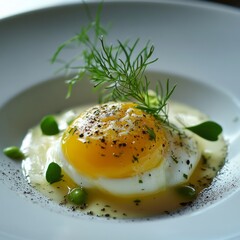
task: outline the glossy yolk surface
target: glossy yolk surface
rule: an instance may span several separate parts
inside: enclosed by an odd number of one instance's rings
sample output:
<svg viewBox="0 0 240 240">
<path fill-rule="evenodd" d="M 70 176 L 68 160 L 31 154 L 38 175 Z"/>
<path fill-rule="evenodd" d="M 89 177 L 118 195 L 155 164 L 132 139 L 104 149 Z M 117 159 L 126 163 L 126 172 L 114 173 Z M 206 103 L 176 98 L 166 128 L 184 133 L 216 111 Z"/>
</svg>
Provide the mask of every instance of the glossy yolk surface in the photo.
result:
<svg viewBox="0 0 240 240">
<path fill-rule="evenodd" d="M 108 103 L 110 104 L 101 105 L 91 108 L 79 116 L 69 127 L 65 132 L 62 139 L 62 150 L 65 158 L 79 173 L 92 178 L 102 177 L 111 178 L 123 178 L 138 175 L 148 170 L 152 169 L 161 164 L 168 146 L 167 142 L 166 131 L 162 125 L 152 116 L 145 113 L 139 109 L 137 109 L 135 104 L 131 103 Z"/>
</svg>

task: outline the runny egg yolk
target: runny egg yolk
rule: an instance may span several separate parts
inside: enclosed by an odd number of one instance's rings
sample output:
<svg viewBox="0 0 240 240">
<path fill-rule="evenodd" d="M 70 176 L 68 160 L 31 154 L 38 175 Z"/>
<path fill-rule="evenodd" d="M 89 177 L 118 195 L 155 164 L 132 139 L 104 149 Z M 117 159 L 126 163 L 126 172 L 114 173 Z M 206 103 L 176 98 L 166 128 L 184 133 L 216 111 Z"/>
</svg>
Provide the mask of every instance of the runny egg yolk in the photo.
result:
<svg viewBox="0 0 240 240">
<path fill-rule="evenodd" d="M 156 167 L 161 164 L 166 154 L 168 147 L 166 129 L 152 116 L 137 108 L 135 103 L 107 103 L 109 104 L 100 105 L 93 107 L 79 115 L 77 119 L 70 125 L 63 135 L 62 142 L 62 152 L 67 162 L 80 174 L 93 178 L 97 178 L 101 177 L 108 178 L 124 178 L 138 175 Z"/>
</svg>

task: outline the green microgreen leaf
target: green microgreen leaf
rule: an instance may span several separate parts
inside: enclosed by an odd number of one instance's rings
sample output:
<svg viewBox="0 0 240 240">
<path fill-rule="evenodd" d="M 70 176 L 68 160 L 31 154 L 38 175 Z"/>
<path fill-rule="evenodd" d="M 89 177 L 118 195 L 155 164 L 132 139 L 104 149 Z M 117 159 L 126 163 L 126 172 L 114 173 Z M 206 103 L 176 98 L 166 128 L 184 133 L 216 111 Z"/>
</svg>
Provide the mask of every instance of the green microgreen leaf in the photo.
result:
<svg viewBox="0 0 240 240">
<path fill-rule="evenodd" d="M 57 163 L 53 162 L 51 162 L 48 166 L 46 173 L 46 178 L 47 182 L 51 183 L 50 184 L 60 181 L 62 178 L 63 177 L 61 168 Z"/>
<path fill-rule="evenodd" d="M 24 153 L 19 149 L 20 148 L 15 146 L 12 146 L 5 148 L 3 151 L 4 154 L 8 157 L 15 160 L 23 160 L 25 157 Z"/>
<path fill-rule="evenodd" d="M 75 204 L 80 205 L 85 204 L 87 200 L 87 192 L 82 187 L 78 187 L 73 189 L 68 193 L 68 197 L 69 201 Z"/>
<path fill-rule="evenodd" d="M 43 134 L 45 135 L 52 136 L 50 135 L 55 135 L 59 133 L 59 130 L 58 125 L 54 117 L 55 116 L 47 115 L 49 116 L 45 116 L 41 121 L 40 126 Z"/>
<path fill-rule="evenodd" d="M 218 124 L 215 122 L 211 121 L 207 121 L 198 125 L 187 127 L 185 128 L 187 129 L 198 135 L 203 138 L 210 141 L 217 141 L 219 136 L 222 132 L 222 127 Z"/>
</svg>

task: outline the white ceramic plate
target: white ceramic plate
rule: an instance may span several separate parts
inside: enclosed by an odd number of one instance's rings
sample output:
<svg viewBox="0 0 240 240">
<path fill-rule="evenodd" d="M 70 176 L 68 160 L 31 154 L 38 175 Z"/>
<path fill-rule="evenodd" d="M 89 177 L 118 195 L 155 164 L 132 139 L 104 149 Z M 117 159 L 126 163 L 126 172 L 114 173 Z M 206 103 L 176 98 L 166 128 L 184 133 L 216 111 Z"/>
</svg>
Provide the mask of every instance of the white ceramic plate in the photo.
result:
<svg viewBox="0 0 240 240">
<path fill-rule="evenodd" d="M 155 55 L 159 57 L 159 61 L 150 69 L 161 78 L 168 78 L 179 85 L 173 98 L 179 101 L 195 106 L 208 114 L 223 126 L 226 139 L 229 141 L 229 153 L 227 169 L 218 177 L 217 189 L 211 196 L 211 201 L 199 205 L 194 209 L 184 214 L 166 218 L 155 218 L 148 221 L 118 221 L 93 218 L 82 216 L 73 216 L 32 192 L 31 188 L 24 183 L 19 172 L 19 164 L 8 160 L 1 154 L 0 173 L 0 239 L 22 239 L 27 240 L 58 239 L 139 239 L 239 239 L 240 235 L 239 224 L 240 208 L 239 175 L 240 157 L 238 144 L 240 140 L 240 108 L 238 102 L 240 98 L 240 33 L 239 29 L 240 15 L 239 11 L 209 4 L 159 1 L 155 2 L 125 2 L 109 1 L 104 4 L 102 19 L 104 24 L 111 22 L 112 27 L 108 40 L 123 39 L 140 37 L 143 43 L 150 39 L 156 47 Z M 81 24 L 86 22 L 85 8 L 80 4 L 40 10 L 0 21 L 0 79 L 1 83 L 0 94 L 0 149 L 13 144 L 19 145 L 28 128 L 37 123 L 44 114 L 58 111 L 69 106 L 88 102 L 94 99 L 87 85 L 83 85 L 75 93 L 71 100 L 64 101 L 65 88 L 60 79 L 47 81 L 58 77 L 53 74 L 58 67 L 50 65 L 49 60 L 58 45 L 78 32 Z M 97 7 L 95 3 L 90 3 L 89 7 L 93 10 Z"/>
</svg>

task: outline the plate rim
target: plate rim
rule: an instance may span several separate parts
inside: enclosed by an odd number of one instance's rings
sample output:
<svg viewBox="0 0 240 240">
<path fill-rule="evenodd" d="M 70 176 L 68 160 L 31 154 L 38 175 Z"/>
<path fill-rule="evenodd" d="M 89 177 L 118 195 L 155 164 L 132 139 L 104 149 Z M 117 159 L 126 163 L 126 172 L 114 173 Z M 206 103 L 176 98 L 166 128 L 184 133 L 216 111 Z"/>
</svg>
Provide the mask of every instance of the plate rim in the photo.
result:
<svg viewBox="0 0 240 240">
<path fill-rule="evenodd" d="M 168 4 L 167 1 L 158 1 L 150 0 L 152 1 L 140 0 L 124 1 L 119 1 L 110 0 L 105 2 L 112 4 L 116 2 L 123 4 L 132 3 L 140 3 L 138 2 L 150 4 L 155 3 L 160 4 L 165 3 L 163 4 Z M 44 8 L 28 12 L 27 12 L 12 16 L 8 18 L 4 18 L 3 21 L 8 20 L 14 18 L 22 17 L 23 15 L 36 12 L 43 11 L 48 11 L 49 8 L 63 7 L 67 5 L 68 6 L 70 5 L 68 4 L 60 4 L 60 5 L 49 7 Z M 194 4 L 194 7 L 198 7 L 204 5 L 204 8 L 208 9 L 208 5 L 210 5 L 205 3 L 203 4 L 197 4 L 197 5 L 193 3 L 192 4 L 188 4 L 189 2 L 188 3 L 184 1 L 184 3 L 179 4 L 179 1 L 177 5 L 187 6 L 185 5 L 187 5 L 192 7 Z M 227 12 L 236 13 L 235 10 L 231 9 L 230 10 L 227 6 Z M 223 7 L 221 6 L 216 7 L 220 9 L 220 10 L 225 12 L 226 11 L 225 6 L 222 10 Z M 72 6 L 82 4 L 80 3 L 72 3 L 74 4 L 69 4 Z M 191 214 L 190 218 L 194 217 L 199 214 Z M 100 1 L 93 1 L 90 3 L 95 4 L 99 2 Z M 171 222 L 175 222 L 175 218 L 174 220 L 165 220 Z M 215 3 L 214 6 L 209 7 L 212 9 L 216 8 L 215 7 Z M 176 1 L 169 3 L 175 5 L 174 2 L 176 2 Z M 237 13 L 240 17 L 240 12 L 238 12 Z M 184 217 L 185 219 L 185 216 L 180 216 L 180 218 Z M 140 226 L 143 224 L 141 223 L 138 225 Z M 240 198 L 240 194 L 238 194 L 239 196 L 239 200 Z M 148 228 L 150 224 L 148 223 Z M 135 222 L 134 225 L 136 225 Z M 240 232 L 238 233 L 239 235 L 240 233 Z M 1 228 L 0 230 L 1 232 Z M 0 236 L 1 238 L 1 234 Z"/>
</svg>

